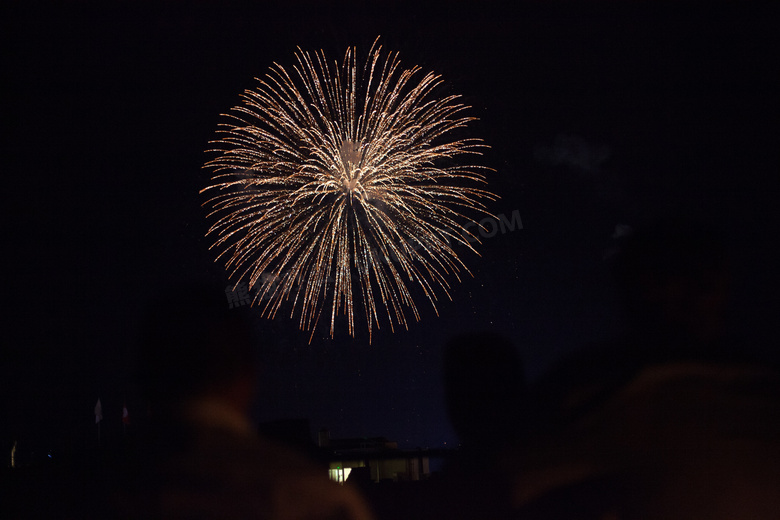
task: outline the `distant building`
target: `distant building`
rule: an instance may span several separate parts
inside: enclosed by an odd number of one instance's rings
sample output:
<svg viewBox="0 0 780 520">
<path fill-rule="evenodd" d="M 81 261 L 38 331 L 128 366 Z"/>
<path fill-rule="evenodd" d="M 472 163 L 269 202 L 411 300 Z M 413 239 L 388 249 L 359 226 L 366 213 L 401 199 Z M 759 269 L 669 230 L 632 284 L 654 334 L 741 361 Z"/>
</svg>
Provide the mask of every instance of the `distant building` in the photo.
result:
<svg viewBox="0 0 780 520">
<path fill-rule="evenodd" d="M 414 481 L 423 480 L 430 475 L 429 458 L 426 452 L 421 450 L 399 450 L 397 443 L 382 437 L 342 439 L 331 439 L 327 430 L 320 430 L 318 437 L 320 447 L 328 450 L 330 454 L 329 477 L 336 482 L 343 483 L 352 476 L 352 480 L 365 479 L 375 482 L 386 481 Z"/>
</svg>

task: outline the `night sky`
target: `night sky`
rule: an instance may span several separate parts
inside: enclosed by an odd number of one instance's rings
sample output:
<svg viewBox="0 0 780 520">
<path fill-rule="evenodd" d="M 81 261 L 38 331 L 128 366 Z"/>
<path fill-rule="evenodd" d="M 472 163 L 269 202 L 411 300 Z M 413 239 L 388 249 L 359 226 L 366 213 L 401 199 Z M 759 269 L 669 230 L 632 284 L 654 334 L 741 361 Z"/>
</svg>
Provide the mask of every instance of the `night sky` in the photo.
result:
<svg viewBox="0 0 780 520">
<path fill-rule="evenodd" d="M 426 2 L 354 2 L 349 5 L 292 1 L 268 8 L 261 2 L 112 2 L 110 7 L 83 2 L 20 2 L 2 8 L 3 86 L 2 90 L 4 227 L 4 308 L 2 433 L 4 445 L 18 439 L 29 446 L 66 447 L 93 439 L 95 400 L 102 398 L 106 436 L 119 436 L 123 401 L 132 415 L 144 413 L 131 373 L 141 318 L 151 299 L 178 282 L 203 279 L 223 288 L 231 283 L 209 250 L 201 189 L 209 183 L 210 172 L 201 168 L 220 119 L 273 63 L 292 64 L 297 46 L 340 59 L 351 44 L 366 51 L 378 35 L 386 49 L 399 51 L 403 64 L 442 74 L 445 92 L 460 93 L 479 119 L 470 132 L 490 144 L 483 163 L 496 171 L 489 176 L 490 190 L 502 197 L 489 208 L 495 214 L 520 214 L 523 228 L 484 239 L 479 255 L 462 255 L 473 275 L 452 287 L 452 301 L 439 300 L 439 317 L 420 299 L 421 321 L 393 334 L 384 325 L 369 345 L 362 327 L 353 340 L 340 331 L 332 341 L 323 330 L 311 341 L 290 319 L 256 320 L 266 350 L 256 419 L 309 418 L 313 431 L 326 426 L 334 437 L 385 436 L 405 447 L 452 447 L 458 442 L 445 413 L 440 365 L 443 343 L 460 332 L 490 330 L 507 336 L 518 349 L 531 381 L 565 353 L 618 334 L 618 309 L 606 262 L 617 225 L 634 225 L 659 216 L 676 215 L 705 220 L 718 226 L 731 253 L 733 272 L 732 332 L 746 341 L 773 346 L 778 306 L 776 300 L 778 163 L 776 19 L 764 4 L 662 3 L 465 3 L 437 9 Z"/>
</svg>

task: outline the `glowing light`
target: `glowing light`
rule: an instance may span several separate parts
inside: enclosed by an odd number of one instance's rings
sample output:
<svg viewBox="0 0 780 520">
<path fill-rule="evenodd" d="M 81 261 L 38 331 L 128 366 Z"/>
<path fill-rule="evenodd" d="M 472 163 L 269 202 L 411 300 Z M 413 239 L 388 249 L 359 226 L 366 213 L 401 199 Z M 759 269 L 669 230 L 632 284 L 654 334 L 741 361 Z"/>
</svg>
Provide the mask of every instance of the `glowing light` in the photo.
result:
<svg viewBox="0 0 780 520">
<path fill-rule="evenodd" d="M 419 67 L 402 70 L 397 54 L 384 55 L 376 41 L 361 68 L 353 48 L 348 49 L 342 62 L 330 62 L 323 53 L 296 52 L 297 63 L 291 69 L 275 64 L 254 89 L 243 92 L 243 104 L 232 109 L 229 123 L 222 124 L 214 152 L 220 154 L 205 164 L 217 172 L 207 190 L 218 192 L 207 201 L 214 222 L 208 233 L 217 237 L 214 244 L 236 284 L 246 279 L 264 316 L 273 318 L 285 304 L 293 318 L 299 312 L 299 328 L 313 331 L 328 306 L 331 337 L 337 315 L 346 315 L 349 334 L 354 335 L 356 314 L 361 306 L 370 336 L 384 306 L 392 329 L 396 323 L 408 328 L 407 313 L 420 317 L 409 288 L 416 284 L 435 310 L 439 292 L 450 298 L 448 279 L 468 270 L 452 247 L 457 244 L 473 251 L 477 238 L 466 227 L 480 226 L 469 213 L 487 214 L 484 203 L 497 197 L 479 186 L 485 184 L 484 167 L 459 165 L 455 160 L 465 155 L 478 155 L 485 146 L 480 139 L 454 137 L 475 118 L 463 115 L 468 106 L 458 103 L 458 96 L 435 97 L 443 81 L 433 73 L 422 75 Z"/>
</svg>

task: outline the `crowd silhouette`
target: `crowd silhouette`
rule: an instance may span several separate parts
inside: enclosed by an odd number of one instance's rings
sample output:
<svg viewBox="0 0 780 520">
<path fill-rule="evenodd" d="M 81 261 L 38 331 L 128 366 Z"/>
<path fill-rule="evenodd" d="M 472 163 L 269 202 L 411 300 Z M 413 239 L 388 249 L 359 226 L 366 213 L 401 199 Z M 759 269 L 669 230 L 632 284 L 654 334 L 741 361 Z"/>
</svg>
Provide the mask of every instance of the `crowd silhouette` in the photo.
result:
<svg viewBox="0 0 780 520">
<path fill-rule="evenodd" d="M 353 481 L 367 472 L 356 471 L 344 486 L 329 481 L 324 471 L 301 452 L 258 434 L 248 415 L 257 390 L 257 342 L 245 309 L 229 309 L 219 290 L 197 285 L 178 286 L 151 306 L 139 349 L 137 381 L 149 410 L 121 459 L 104 458 L 74 471 L 51 471 L 6 484 L 11 493 L 39 496 L 47 492 L 59 498 L 58 505 L 27 511 L 11 499 L 3 506 L 13 517 L 154 518 L 346 519 L 350 520 L 410 518 L 615 519 L 738 518 L 775 519 L 780 509 L 780 382 L 776 365 L 728 333 L 730 270 L 727 252 L 716 232 L 703 224 L 667 219 L 639 228 L 623 238 L 611 265 L 623 307 L 624 333 L 610 342 L 578 348 L 533 383 L 527 382 L 515 344 L 491 331 L 452 337 L 442 351 L 447 412 L 462 444 L 441 470 L 426 481 L 383 485 Z"/>
</svg>

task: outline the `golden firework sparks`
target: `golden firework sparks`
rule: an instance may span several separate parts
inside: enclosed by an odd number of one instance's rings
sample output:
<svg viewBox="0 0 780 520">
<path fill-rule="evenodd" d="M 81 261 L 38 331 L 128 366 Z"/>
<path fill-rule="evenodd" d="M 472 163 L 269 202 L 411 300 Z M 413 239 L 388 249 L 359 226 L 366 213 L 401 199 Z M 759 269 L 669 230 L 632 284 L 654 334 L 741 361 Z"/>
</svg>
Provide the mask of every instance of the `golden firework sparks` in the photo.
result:
<svg viewBox="0 0 780 520">
<path fill-rule="evenodd" d="M 378 305 L 384 306 L 392 329 L 396 323 L 408 328 L 406 311 L 419 321 L 419 313 L 409 289 L 417 284 L 436 311 L 437 291 L 450 297 L 448 277 L 459 279 L 460 271 L 469 272 L 452 247 L 458 243 L 472 250 L 476 237 L 465 229 L 476 222 L 468 214 L 486 213 L 484 202 L 497 198 L 480 186 L 485 184 L 484 167 L 458 165 L 454 159 L 464 155 L 479 155 L 484 145 L 480 139 L 452 137 L 454 130 L 466 127 L 475 118 L 463 115 L 468 108 L 454 95 L 438 98 L 433 94 L 443 81 L 436 73 L 421 74 L 420 68 L 402 69 L 396 52 L 383 58 L 381 46 L 374 42 L 365 65 L 359 68 L 355 48 L 348 49 L 342 63 L 328 61 L 323 52 L 311 53 L 297 49 L 297 64 L 290 69 L 275 64 L 254 89 L 243 92 L 243 104 L 232 109 L 229 123 L 222 124 L 214 152 L 220 154 L 205 164 L 217 171 L 208 190 L 218 191 L 205 203 L 213 209 L 208 218 L 215 220 L 208 233 L 218 236 L 214 245 L 234 280 L 246 280 L 255 293 L 253 304 L 261 306 L 263 316 L 273 318 L 285 304 L 292 318 L 299 311 L 299 327 L 313 332 L 324 310 L 330 314 L 330 333 L 333 337 L 336 316 L 345 314 L 350 335 L 354 335 L 356 306 L 362 306 L 370 336 L 374 325 L 379 326 Z"/>
</svg>

